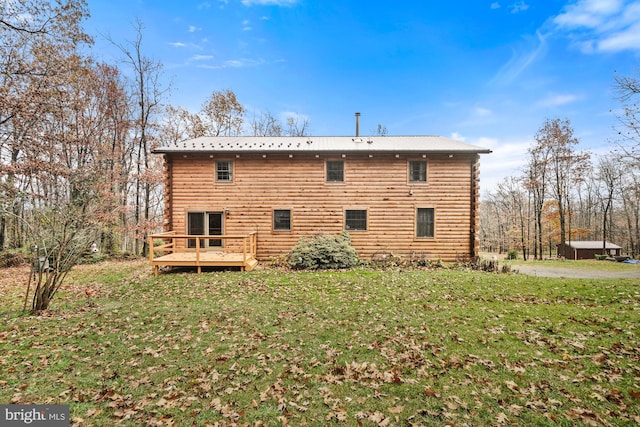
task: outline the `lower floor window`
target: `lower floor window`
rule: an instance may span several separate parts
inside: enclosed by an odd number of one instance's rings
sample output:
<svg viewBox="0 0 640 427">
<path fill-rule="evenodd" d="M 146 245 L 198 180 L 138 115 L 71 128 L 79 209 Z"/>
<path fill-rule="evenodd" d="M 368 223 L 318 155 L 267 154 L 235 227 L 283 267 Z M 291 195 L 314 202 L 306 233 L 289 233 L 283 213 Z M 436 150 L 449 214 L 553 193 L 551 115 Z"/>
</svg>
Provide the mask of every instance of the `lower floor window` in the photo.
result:
<svg viewBox="0 0 640 427">
<path fill-rule="evenodd" d="M 291 231 L 291 210 L 277 209 L 273 213 L 273 231 Z"/>
<path fill-rule="evenodd" d="M 345 210 L 345 229 L 351 231 L 367 231 L 367 210 Z"/>
<path fill-rule="evenodd" d="M 421 237 L 434 237 L 434 220 L 435 216 L 434 212 L 434 208 L 418 208 L 417 211 L 416 236 L 420 238 Z"/>
</svg>

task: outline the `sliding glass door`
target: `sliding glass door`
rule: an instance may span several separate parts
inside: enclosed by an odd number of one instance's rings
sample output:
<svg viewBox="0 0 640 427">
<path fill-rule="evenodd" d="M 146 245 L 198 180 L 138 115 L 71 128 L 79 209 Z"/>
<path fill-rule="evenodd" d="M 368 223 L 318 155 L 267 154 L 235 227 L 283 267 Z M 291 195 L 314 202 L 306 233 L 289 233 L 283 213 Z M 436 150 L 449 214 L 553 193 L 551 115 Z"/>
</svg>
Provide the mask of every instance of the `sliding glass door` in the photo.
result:
<svg viewBox="0 0 640 427">
<path fill-rule="evenodd" d="M 187 234 L 192 235 L 215 236 L 223 235 L 223 212 L 188 212 L 187 225 Z M 200 248 L 213 247 L 222 247 L 222 239 L 200 239 Z M 188 239 L 188 248 L 196 248 L 196 239 Z"/>
</svg>

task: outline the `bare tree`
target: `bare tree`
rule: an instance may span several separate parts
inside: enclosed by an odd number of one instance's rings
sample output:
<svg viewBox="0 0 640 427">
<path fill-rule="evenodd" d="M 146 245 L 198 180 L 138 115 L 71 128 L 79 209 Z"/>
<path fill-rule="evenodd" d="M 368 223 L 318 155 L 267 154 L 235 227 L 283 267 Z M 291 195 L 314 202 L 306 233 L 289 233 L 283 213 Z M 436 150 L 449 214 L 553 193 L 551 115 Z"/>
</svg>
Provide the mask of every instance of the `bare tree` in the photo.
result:
<svg viewBox="0 0 640 427">
<path fill-rule="evenodd" d="M 112 183 L 107 177 L 113 172 L 111 135 L 112 127 L 108 111 L 113 107 L 111 94 L 106 93 L 103 76 L 104 68 L 94 66 L 88 60 L 77 64 L 75 73 L 68 75 L 65 83 L 50 89 L 52 95 L 48 108 L 43 111 L 28 149 L 25 154 L 34 170 L 29 195 L 30 204 L 27 214 L 22 220 L 28 227 L 31 246 L 38 247 L 38 259 L 33 279 L 35 283 L 32 310 L 37 311 L 47 309 L 53 297 L 60 288 L 68 272 L 89 249 L 91 243 L 99 240 L 102 230 L 117 223 L 118 199 L 111 191 Z"/>
<path fill-rule="evenodd" d="M 234 92 L 229 89 L 222 91 L 214 91 L 206 102 L 205 101 L 199 114 L 202 120 L 202 124 L 204 128 L 204 136 L 235 136 L 241 134 L 244 122 L 245 107 L 239 103 Z"/>
<path fill-rule="evenodd" d="M 33 129 L 42 119 L 43 114 L 51 100 L 51 88 L 57 87 L 76 67 L 77 61 L 73 60 L 79 46 L 92 42 L 80 26 L 81 21 L 88 16 L 85 2 L 81 0 L 72 0 L 62 3 L 45 0 L 0 1 L 0 241 L 0 250 L 4 250 L 8 243 L 10 247 L 20 247 L 24 242 L 24 223 L 18 220 L 24 216 L 24 209 L 28 202 L 27 192 L 32 174 L 29 159 L 25 159 L 25 151 L 36 136 Z"/>
<path fill-rule="evenodd" d="M 543 230 L 542 226 L 544 201 L 546 200 L 548 188 L 548 170 L 547 165 L 550 155 L 549 147 L 539 144 L 529 149 L 529 156 L 528 165 L 525 174 L 525 186 L 532 195 L 535 220 L 534 235 L 534 259 L 542 259 L 543 237 Z"/>
<path fill-rule="evenodd" d="M 622 201 L 622 210 L 621 215 L 624 219 L 624 224 L 622 228 L 626 231 L 629 251 L 634 258 L 640 254 L 640 170 L 630 167 L 620 169 L 623 171 L 623 175 L 619 193 Z"/>
<path fill-rule="evenodd" d="M 619 186 L 621 177 L 620 174 L 620 164 L 612 157 L 601 157 L 598 163 L 598 177 L 602 187 L 602 191 L 600 195 L 600 202 L 603 214 L 602 225 L 602 253 L 606 255 L 606 250 L 607 232 L 612 233 L 607 228 L 608 219 L 611 222 L 614 195 Z M 610 236 L 608 240 L 612 240 Z"/>
<path fill-rule="evenodd" d="M 640 197 L 639 191 L 640 173 L 640 76 L 624 76 L 616 75 L 614 78 L 619 100 L 622 106 L 622 113 L 617 115 L 619 121 L 618 132 L 618 146 L 622 155 L 624 179 L 622 185 L 621 198 L 623 202 L 623 208 L 626 225 L 625 229 L 631 252 L 634 256 L 640 253 L 640 207 Z"/>
<path fill-rule="evenodd" d="M 152 192 L 156 189 L 159 179 L 159 174 L 151 169 L 151 150 L 153 146 L 153 131 L 157 125 L 156 121 L 161 112 L 161 100 L 168 88 L 164 88 L 161 82 L 162 64 L 144 56 L 142 47 L 144 25 L 138 20 L 135 27 L 136 39 L 122 44 L 109 39 L 114 45 L 118 47 L 124 56 L 124 63 L 132 69 L 134 78 L 131 87 L 130 97 L 134 118 L 132 130 L 135 131 L 135 150 L 134 157 L 135 171 L 134 220 L 137 230 L 134 249 L 134 253 L 146 255 L 148 250 L 147 234 L 159 221 L 151 218 L 151 204 Z"/>
<path fill-rule="evenodd" d="M 250 123 L 251 135 L 256 136 L 282 136 L 283 132 L 282 124 L 279 119 L 272 115 L 269 111 L 259 113 L 261 114 L 258 117 L 254 116 Z"/>
<path fill-rule="evenodd" d="M 290 114 L 287 118 L 287 128 L 285 134 L 289 136 L 308 136 L 308 129 L 309 123 L 307 117 L 295 114 Z"/>
<path fill-rule="evenodd" d="M 382 124 L 378 124 L 375 134 L 378 136 L 386 136 L 388 133 L 387 127 Z"/>
<path fill-rule="evenodd" d="M 507 211 L 509 214 L 511 223 L 510 228 L 517 236 L 518 245 L 522 253 L 523 259 L 527 261 L 528 249 L 527 242 L 528 240 L 526 224 L 528 219 L 526 209 L 526 195 L 519 179 L 514 177 L 508 177 L 498 184 L 498 198 L 502 199 Z"/>
<path fill-rule="evenodd" d="M 199 114 L 193 114 L 181 107 L 174 107 L 169 105 L 165 107 L 162 123 L 160 127 L 159 138 L 160 145 L 166 145 L 189 139 L 200 137 L 205 135 L 205 129 Z"/>
<path fill-rule="evenodd" d="M 640 168 L 640 79 L 633 76 L 622 76 L 616 75 L 614 78 L 619 100 L 622 105 L 622 113 L 617 115 L 620 123 L 618 127 L 618 135 L 620 139 L 620 146 L 624 155 L 635 162 L 635 168 Z"/>
<path fill-rule="evenodd" d="M 578 141 L 573 135 L 573 130 L 568 120 L 548 119 L 538 131 L 535 137 L 536 141 L 536 149 L 548 153 L 546 161 L 540 166 L 547 169 L 551 180 L 551 191 L 558 207 L 560 242 L 561 252 L 564 253 L 564 246 L 567 239 L 567 231 L 571 239 L 570 222 L 570 214 L 571 206 L 570 201 L 572 185 L 581 178 L 589 163 L 589 154 L 575 151 Z"/>
</svg>

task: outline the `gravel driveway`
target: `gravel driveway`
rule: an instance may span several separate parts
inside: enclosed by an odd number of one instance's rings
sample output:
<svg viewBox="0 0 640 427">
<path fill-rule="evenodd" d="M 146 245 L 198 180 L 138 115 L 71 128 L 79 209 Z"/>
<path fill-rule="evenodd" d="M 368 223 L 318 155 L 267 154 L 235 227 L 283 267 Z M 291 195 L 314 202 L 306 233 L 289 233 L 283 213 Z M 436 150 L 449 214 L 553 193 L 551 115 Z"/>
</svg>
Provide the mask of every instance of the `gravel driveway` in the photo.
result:
<svg viewBox="0 0 640 427">
<path fill-rule="evenodd" d="M 550 266 L 533 266 L 520 265 L 512 267 L 514 270 L 527 275 L 542 277 L 555 277 L 578 278 L 596 279 L 603 278 L 617 278 L 621 279 L 636 278 L 640 278 L 640 266 L 634 266 L 631 269 L 623 271 L 612 271 L 602 270 L 584 269 L 566 268 Z"/>
</svg>

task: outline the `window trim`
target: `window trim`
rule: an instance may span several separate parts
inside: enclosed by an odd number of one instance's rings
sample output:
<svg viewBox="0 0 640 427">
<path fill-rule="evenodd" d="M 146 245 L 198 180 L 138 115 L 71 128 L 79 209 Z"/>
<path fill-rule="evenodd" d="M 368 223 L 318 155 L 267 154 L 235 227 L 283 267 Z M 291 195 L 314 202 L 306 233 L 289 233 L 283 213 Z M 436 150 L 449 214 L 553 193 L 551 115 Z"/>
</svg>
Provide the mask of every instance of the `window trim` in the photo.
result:
<svg viewBox="0 0 640 427">
<path fill-rule="evenodd" d="M 234 177 L 235 173 L 234 168 L 235 168 L 234 161 L 230 159 L 219 159 L 215 161 L 215 183 L 234 183 Z M 229 166 L 228 175 L 229 173 L 229 179 L 220 179 L 219 174 L 218 165 L 221 163 L 227 163 Z"/>
<path fill-rule="evenodd" d="M 327 159 L 326 158 L 324 167 L 325 177 L 325 183 L 332 184 L 341 184 L 345 182 L 345 160 L 343 159 Z M 331 162 L 338 162 L 342 164 L 342 180 L 329 180 L 329 163 Z"/>
<path fill-rule="evenodd" d="M 429 169 L 428 159 L 424 158 L 419 159 L 415 158 L 413 159 L 408 159 L 407 164 L 407 182 L 412 185 L 422 185 L 427 184 L 429 181 L 428 175 Z M 419 162 L 424 163 L 425 167 L 425 172 L 424 181 L 420 180 L 412 180 L 412 173 L 411 164 L 415 162 Z"/>
<path fill-rule="evenodd" d="M 344 208 L 344 230 L 348 232 L 365 232 L 369 231 L 369 226 L 368 209 L 364 208 Z M 365 229 L 356 228 L 352 229 L 348 228 L 347 222 L 348 220 L 347 216 L 348 212 L 352 212 L 353 211 L 364 212 L 364 221 Z"/>
<path fill-rule="evenodd" d="M 432 206 L 422 206 L 415 208 L 415 222 L 414 220 L 415 227 L 415 231 L 414 235 L 416 239 L 436 239 L 436 227 L 437 221 L 436 208 Z M 428 209 L 433 212 L 432 217 L 433 215 L 432 224 L 432 231 L 431 235 L 426 235 L 422 236 L 418 235 L 420 226 L 418 222 L 419 218 L 419 211 L 422 209 Z"/>
<path fill-rule="evenodd" d="M 272 210 L 272 231 L 277 232 L 282 232 L 287 233 L 292 231 L 293 227 L 293 220 L 292 209 L 284 208 L 278 208 Z M 289 228 L 286 229 L 282 228 L 276 228 L 276 211 L 287 211 L 289 214 Z"/>
</svg>

